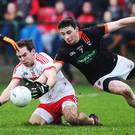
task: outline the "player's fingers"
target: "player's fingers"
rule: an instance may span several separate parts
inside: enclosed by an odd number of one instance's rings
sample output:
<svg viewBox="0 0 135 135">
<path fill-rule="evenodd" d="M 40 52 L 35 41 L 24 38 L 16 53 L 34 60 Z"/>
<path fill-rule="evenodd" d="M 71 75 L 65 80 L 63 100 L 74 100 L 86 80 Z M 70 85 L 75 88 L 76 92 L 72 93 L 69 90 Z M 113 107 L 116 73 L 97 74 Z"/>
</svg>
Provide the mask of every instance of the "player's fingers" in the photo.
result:
<svg viewBox="0 0 135 135">
<path fill-rule="evenodd" d="M 33 94 L 35 95 L 32 95 L 32 98 L 36 99 L 39 98 L 37 94 Z"/>
<path fill-rule="evenodd" d="M 34 94 L 32 94 L 32 98 L 37 97 L 39 95 L 36 93 Z"/>
<path fill-rule="evenodd" d="M 33 91 L 37 91 L 36 90 L 35 86 L 34 89 L 32 86 L 31 90 Z"/>
<path fill-rule="evenodd" d="M 32 91 L 31 93 L 32 95 L 37 94 L 39 93 L 36 91 Z"/>
</svg>

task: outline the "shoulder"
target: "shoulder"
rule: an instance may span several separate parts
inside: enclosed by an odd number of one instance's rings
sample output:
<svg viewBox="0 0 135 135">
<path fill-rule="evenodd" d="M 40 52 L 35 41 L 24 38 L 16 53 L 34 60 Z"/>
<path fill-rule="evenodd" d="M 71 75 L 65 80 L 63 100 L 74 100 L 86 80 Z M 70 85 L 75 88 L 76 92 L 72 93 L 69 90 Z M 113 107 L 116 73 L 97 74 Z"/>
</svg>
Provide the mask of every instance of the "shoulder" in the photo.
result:
<svg viewBox="0 0 135 135">
<path fill-rule="evenodd" d="M 13 73 L 17 73 L 16 72 L 21 70 L 23 66 L 23 65 L 24 64 L 20 63 L 16 65 L 13 70 Z"/>
<path fill-rule="evenodd" d="M 69 46 L 64 40 L 65 39 L 63 39 L 60 46 L 61 48 L 65 48 Z"/>
<path fill-rule="evenodd" d="M 57 53 L 66 53 L 70 48 L 68 44 L 63 40 L 60 45 L 59 49 L 58 49 Z"/>
<path fill-rule="evenodd" d="M 90 31 L 94 31 L 98 29 L 104 28 L 105 26 L 105 24 L 97 24 L 99 25 L 95 25 L 88 27 L 87 27 L 83 29 L 81 29 L 81 31 L 86 32 Z"/>
<path fill-rule="evenodd" d="M 15 70 L 19 69 L 23 67 L 23 64 L 22 63 L 18 63 L 14 68 L 14 70 Z"/>
<path fill-rule="evenodd" d="M 37 59 L 35 60 L 42 64 L 45 64 L 51 61 L 53 61 L 53 60 L 50 56 L 43 52 L 39 53 L 36 53 L 35 59 Z"/>
<path fill-rule="evenodd" d="M 106 33 L 107 33 L 107 25 L 105 24 L 97 24 L 99 25 L 95 25 L 87 28 L 82 29 L 82 33 L 83 32 L 87 35 L 92 35 L 90 36 L 94 35 L 93 36 L 100 34 L 98 35 L 102 35 Z"/>
</svg>

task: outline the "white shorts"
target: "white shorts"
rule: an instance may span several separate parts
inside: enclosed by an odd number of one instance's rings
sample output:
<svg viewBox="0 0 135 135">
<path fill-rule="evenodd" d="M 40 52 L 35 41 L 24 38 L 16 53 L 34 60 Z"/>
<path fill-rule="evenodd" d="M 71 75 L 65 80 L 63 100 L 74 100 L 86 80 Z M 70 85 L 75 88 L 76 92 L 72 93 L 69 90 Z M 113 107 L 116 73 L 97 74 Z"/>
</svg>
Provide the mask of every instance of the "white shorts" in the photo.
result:
<svg viewBox="0 0 135 135">
<path fill-rule="evenodd" d="M 130 72 L 131 72 L 135 65 L 134 64 L 132 61 L 124 57 L 118 55 L 118 60 L 116 65 L 112 72 L 104 76 L 99 79 L 94 83 L 94 87 L 98 88 L 99 89 L 103 89 L 103 83 L 105 79 L 109 78 L 116 77 L 126 80 Z"/>
<path fill-rule="evenodd" d="M 73 95 L 69 96 L 67 96 L 62 98 L 56 102 L 47 104 L 40 104 L 36 110 L 35 110 L 33 114 L 39 115 L 41 117 L 48 123 L 53 123 L 51 122 L 58 124 L 59 120 L 60 121 L 62 114 L 62 110 L 63 110 L 65 106 L 72 106 L 77 108 L 77 98 Z"/>
</svg>

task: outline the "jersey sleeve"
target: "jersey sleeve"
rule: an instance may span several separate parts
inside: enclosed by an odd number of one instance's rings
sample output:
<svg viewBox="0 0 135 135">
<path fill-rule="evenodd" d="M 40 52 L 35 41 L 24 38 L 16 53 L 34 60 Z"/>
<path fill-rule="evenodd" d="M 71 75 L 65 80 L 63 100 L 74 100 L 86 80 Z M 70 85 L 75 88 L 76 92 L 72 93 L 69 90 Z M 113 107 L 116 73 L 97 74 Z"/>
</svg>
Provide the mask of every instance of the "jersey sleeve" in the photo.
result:
<svg viewBox="0 0 135 135">
<path fill-rule="evenodd" d="M 41 69 L 43 73 L 45 70 L 48 70 L 52 68 L 55 68 L 53 61 L 53 59 L 51 57 L 44 53 L 40 53 L 39 55 L 38 53 L 37 60 L 39 56 L 40 60 L 39 58 L 41 65 L 42 63 L 42 69 Z"/>
<path fill-rule="evenodd" d="M 63 63 L 68 62 L 68 48 L 67 48 L 62 45 L 55 56 L 54 61 L 56 62 L 60 62 L 58 63 L 65 64 Z"/>
<path fill-rule="evenodd" d="M 86 28 L 85 31 L 87 34 L 95 37 L 98 38 L 102 37 L 104 34 L 108 33 L 108 26 L 106 22 L 105 24 L 99 25 L 94 26 L 89 28 Z"/>
</svg>

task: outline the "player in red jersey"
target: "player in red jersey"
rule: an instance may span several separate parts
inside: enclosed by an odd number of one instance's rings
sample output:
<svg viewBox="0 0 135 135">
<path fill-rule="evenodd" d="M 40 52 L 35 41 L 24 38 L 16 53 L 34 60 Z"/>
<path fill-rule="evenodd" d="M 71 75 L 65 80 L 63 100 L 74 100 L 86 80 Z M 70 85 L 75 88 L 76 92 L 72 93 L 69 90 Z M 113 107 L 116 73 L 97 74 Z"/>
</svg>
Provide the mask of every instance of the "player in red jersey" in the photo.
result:
<svg viewBox="0 0 135 135">
<path fill-rule="evenodd" d="M 8 86 L 5 88 L 0 97 L 0 105 L 2 105 L 8 101 L 9 101 L 11 92 L 16 86 L 20 85 L 20 82 L 24 79 L 30 80 L 24 85 L 26 86 L 31 90 L 33 98 L 37 99 L 38 98 L 40 102 L 39 106 L 36 109 L 32 114 L 32 115 L 29 121 L 32 124 L 37 124 L 41 125 L 51 123 L 61 124 L 61 116 L 63 115 L 66 121 L 73 125 L 97 125 L 101 124 L 97 116 L 93 114 L 89 116 L 88 116 L 84 113 L 83 112 L 79 113 L 77 107 L 77 100 L 74 89 L 73 88 L 69 81 L 64 77 L 61 71 L 59 71 L 56 75 L 56 70 L 52 59 L 47 54 L 43 53 L 36 53 L 34 47 L 32 40 L 22 40 L 18 42 L 17 41 L 18 48 L 19 47 L 17 51 L 16 52 L 17 57 L 19 58 L 20 62 L 14 69 L 13 75 L 11 80 Z"/>
</svg>

